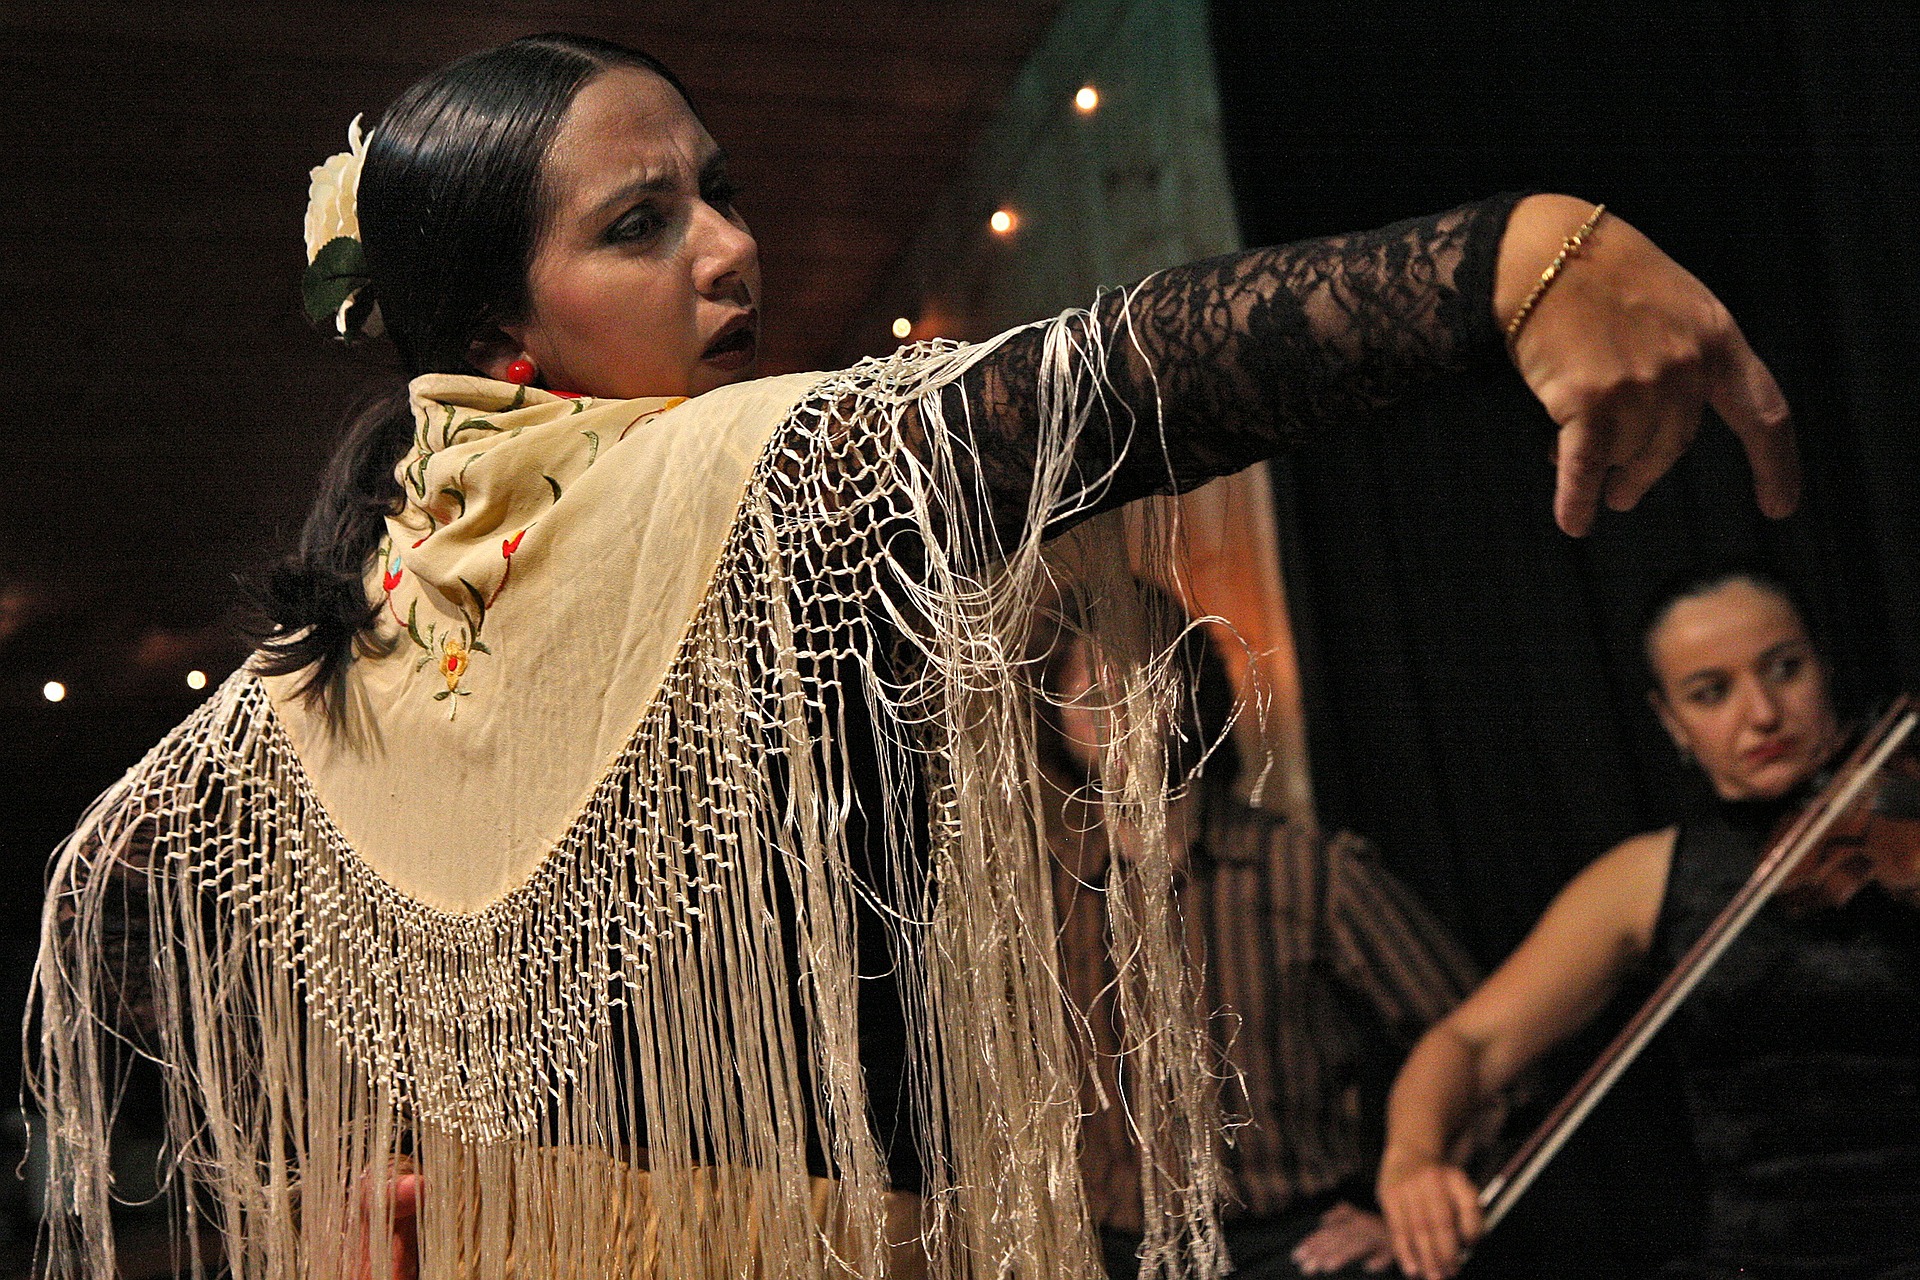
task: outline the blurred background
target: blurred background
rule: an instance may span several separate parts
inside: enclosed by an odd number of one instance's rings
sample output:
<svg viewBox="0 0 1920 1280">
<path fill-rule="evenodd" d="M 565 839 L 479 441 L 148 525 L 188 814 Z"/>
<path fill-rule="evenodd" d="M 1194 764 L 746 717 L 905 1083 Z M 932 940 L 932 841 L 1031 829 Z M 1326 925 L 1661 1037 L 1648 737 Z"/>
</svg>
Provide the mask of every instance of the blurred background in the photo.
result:
<svg viewBox="0 0 1920 1280">
<path fill-rule="evenodd" d="M 766 269 L 765 371 L 837 366 L 921 336 L 979 337 L 1199 254 L 1382 223 L 1504 189 L 1560 189 L 1610 202 L 1724 297 L 1794 402 L 1809 472 L 1805 511 L 1777 525 L 1753 514 L 1744 462 L 1715 430 L 1642 507 L 1574 543 L 1551 526 L 1548 426 L 1511 377 L 1449 388 L 1339 436 L 1312 440 L 1273 470 L 1271 512 L 1299 679 L 1285 694 L 1304 720 L 1292 803 L 1369 836 L 1487 965 L 1504 955 L 1567 876 L 1617 838 L 1668 821 L 1695 800 L 1639 697 L 1630 630 L 1642 594 L 1690 557 L 1746 551 L 1771 560 L 1814 597 L 1855 701 L 1920 682 L 1920 429 L 1915 410 L 1920 22 L 1909 5 L 1773 0 L 1553 8 L 1495 0 L 1444 7 L 1202 0 L 782 0 L 722 3 L 114 0 L 13 3 L 0 12 L 0 368 L 13 399 L 0 450 L 0 878 L 0 1026 L 12 1026 L 29 978 L 45 858 L 87 803 L 242 661 L 236 581 L 289 543 L 344 410 L 392 371 L 309 330 L 298 296 L 306 173 L 420 73 L 469 51 L 538 30 L 575 30 L 637 44 L 677 69 L 733 162 Z M 1476 1264 L 1484 1274 L 1628 1275 L 1673 1242 L 1689 1191 L 1655 1060 L 1630 1083 Z M 24 1185 L 0 1171 L 0 1276 L 25 1274 L 36 1208 Z M 134 1214 L 128 1274 L 165 1273 L 163 1226 Z M 131 1190 L 154 1155 L 136 1102 L 125 1156 Z M 25 1150 L 18 1116 L 0 1124 L 4 1170 Z M 17 1094 L 15 1057 L 0 1052 L 0 1100 Z"/>
</svg>

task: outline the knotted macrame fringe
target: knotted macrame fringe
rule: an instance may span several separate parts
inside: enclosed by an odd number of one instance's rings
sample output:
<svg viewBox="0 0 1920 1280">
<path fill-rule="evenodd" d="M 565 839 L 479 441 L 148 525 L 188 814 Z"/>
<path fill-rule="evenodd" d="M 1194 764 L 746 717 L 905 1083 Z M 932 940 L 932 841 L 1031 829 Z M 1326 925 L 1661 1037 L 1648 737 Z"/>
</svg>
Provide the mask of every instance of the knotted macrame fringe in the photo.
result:
<svg viewBox="0 0 1920 1280">
<path fill-rule="evenodd" d="M 190 1275 L 219 1270 L 192 1227 L 211 1223 L 241 1280 L 383 1275 L 398 1172 L 418 1170 L 422 1277 L 859 1276 L 1048 1277 L 1102 1274 L 1075 1157 L 1089 1038 L 1063 993 L 1035 760 L 1035 610 L 1072 592 L 1117 681 L 1108 809 L 1149 836 L 1165 832 L 1165 737 L 1178 704 L 1164 637 L 1136 594 L 1110 516 L 1043 550 L 1041 531 L 1100 493 L 1074 470 L 1075 442 L 1115 407 L 1103 382 L 1113 336 L 1078 312 L 1051 323 L 1039 397 L 1040 441 L 1025 534 L 1000 546 L 973 466 L 971 423 L 949 418 L 941 393 L 991 347 L 916 348 L 830 378 L 793 414 L 761 461 L 711 586 L 659 694 L 588 804 L 529 881 L 477 914 L 445 914 L 399 893 L 372 872 L 329 821 L 255 676 L 240 671 L 98 802 L 56 860 L 37 975 L 34 1080 L 58 1192 L 47 1251 L 52 1276 L 113 1274 L 106 1147 L 136 1018 L 124 1008 L 125 911 L 148 920 L 154 1030 L 138 1048 L 159 1062 L 168 1097 L 172 1185 Z M 1110 869 L 1128 1109 L 1146 1150 L 1144 1275 L 1209 1277 L 1221 1271 L 1210 1055 L 1183 963 L 1164 838 L 1157 853 Z M 909 1076 L 926 1185 L 916 1222 L 890 1192 L 860 1062 L 858 904 L 886 919 L 909 1028 Z M 854 715 L 872 721 L 884 812 L 862 815 L 882 836 L 889 885 L 874 884 L 846 834 L 858 794 L 843 747 Z M 809 1176 L 810 1134 L 832 1177 Z"/>
</svg>

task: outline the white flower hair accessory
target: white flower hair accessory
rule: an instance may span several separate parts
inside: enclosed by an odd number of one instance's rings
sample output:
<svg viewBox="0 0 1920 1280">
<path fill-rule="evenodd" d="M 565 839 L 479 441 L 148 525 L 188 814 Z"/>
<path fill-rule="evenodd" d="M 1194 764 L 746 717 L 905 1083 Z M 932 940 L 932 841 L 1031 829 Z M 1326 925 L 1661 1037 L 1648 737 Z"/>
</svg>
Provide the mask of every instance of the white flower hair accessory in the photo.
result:
<svg viewBox="0 0 1920 1280">
<path fill-rule="evenodd" d="M 359 296 L 369 279 L 359 232 L 357 201 L 359 181 L 370 133 L 362 134 L 362 116 L 357 114 L 348 129 L 348 151 L 334 155 L 310 171 L 309 200 L 305 216 L 304 231 L 308 265 L 302 279 L 303 300 L 309 319 L 318 326 L 331 322 L 336 337 L 378 336 L 382 328 L 376 304 L 361 301 Z"/>
</svg>

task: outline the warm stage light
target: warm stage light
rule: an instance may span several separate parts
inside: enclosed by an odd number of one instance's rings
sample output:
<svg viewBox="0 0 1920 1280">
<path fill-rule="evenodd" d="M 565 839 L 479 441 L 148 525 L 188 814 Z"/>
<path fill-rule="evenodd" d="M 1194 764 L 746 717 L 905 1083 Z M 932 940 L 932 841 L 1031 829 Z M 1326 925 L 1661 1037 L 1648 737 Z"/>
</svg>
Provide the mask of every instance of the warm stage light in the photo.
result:
<svg viewBox="0 0 1920 1280">
<path fill-rule="evenodd" d="M 1074 100 L 1075 107 L 1083 114 L 1089 114 L 1096 110 L 1100 102 L 1100 96 L 1098 91 L 1093 85 L 1087 85 L 1080 88 L 1075 95 Z"/>
<path fill-rule="evenodd" d="M 912 321 L 906 317 L 899 317 L 894 320 L 891 327 L 893 335 L 898 339 L 905 340 L 912 334 Z"/>
<path fill-rule="evenodd" d="M 186 683 L 189 688 L 195 690 L 200 690 L 205 688 L 208 682 L 208 677 L 204 671 L 193 669 L 186 674 Z"/>
<path fill-rule="evenodd" d="M 1017 224 L 1016 216 L 1008 209 L 1002 208 L 994 212 L 989 219 L 989 225 L 993 232 L 1000 235 L 1005 235 L 1011 233 Z"/>
<path fill-rule="evenodd" d="M 60 681 L 49 681 L 43 686 L 42 693 L 45 700 L 51 703 L 57 703 L 63 700 L 67 694 L 67 688 Z"/>
</svg>

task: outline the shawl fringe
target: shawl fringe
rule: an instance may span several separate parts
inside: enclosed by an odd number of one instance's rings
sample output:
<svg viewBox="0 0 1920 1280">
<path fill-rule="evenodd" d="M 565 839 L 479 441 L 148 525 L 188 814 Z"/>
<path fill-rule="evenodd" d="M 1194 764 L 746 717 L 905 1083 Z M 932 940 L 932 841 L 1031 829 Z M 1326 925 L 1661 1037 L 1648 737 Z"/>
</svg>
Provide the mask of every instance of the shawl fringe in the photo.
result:
<svg viewBox="0 0 1920 1280">
<path fill-rule="evenodd" d="M 918 347 L 829 378 L 774 435 L 678 658 L 625 750 L 532 878 L 480 912 L 449 915 L 401 894 L 371 871 L 327 818 L 257 676 L 239 671 L 96 804 L 57 855 L 36 976 L 32 1095 L 44 1116 L 56 1196 L 46 1246 L 50 1276 L 113 1274 L 106 1147 L 129 1056 L 156 1060 L 167 1090 L 172 1188 L 187 1273 L 267 1280 L 385 1274 L 397 1170 L 418 1169 L 422 1277 L 787 1276 L 1098 1277 L 1076 1152 L 1089 1037 L 1063 992 L 1035 759 L 1035 613 L 1070 592 L 1115 681 L 1109 819 L 1165 831 L 1165 739 L 1178 703 L 1164 620 L 1147 616 L 1106 516 L 1042 550 L 1041 531 L 1086 497 L 1073 449 L 1094 414 L 1122 414 L 1102 380 L 1111 341 L 1084 312 L 1051 321 L 1039 406 L 1041 433 L 1027 531 L 1016 546 L 998 546 L 949 385 L 993 347 Z M 1209 1045 L 1181 957 L 1169 858 L 1153 856 L 1109 868 L 1127 1093 L 1122 1099 L 1146 1151 L 1144 1276 L 1213 1276 L 1225 1268 L 1213 1208 L 1220 1189 Z M 860 1065 L 855 911 L 879 903 L 904 992 L 925 1193 L 914 1222 L 890 1190 Z M 867 817 L 888 850 L 883 887 L 848 843 L 855 789 L 842 745 L 847 713 L 871 718 L 888 811 Z M 225 1258 L 200 1250 L 198 1224 L 218 1230 Z M 833 1178 L 808 1175 L 810 1133 Z M 134 1008 L 150 975 L 151 1029 Z M 1163 510 L 1147 543 L 1171 543 Z"/>
</svg>

